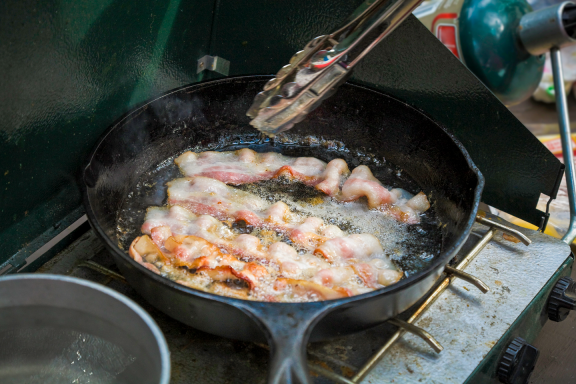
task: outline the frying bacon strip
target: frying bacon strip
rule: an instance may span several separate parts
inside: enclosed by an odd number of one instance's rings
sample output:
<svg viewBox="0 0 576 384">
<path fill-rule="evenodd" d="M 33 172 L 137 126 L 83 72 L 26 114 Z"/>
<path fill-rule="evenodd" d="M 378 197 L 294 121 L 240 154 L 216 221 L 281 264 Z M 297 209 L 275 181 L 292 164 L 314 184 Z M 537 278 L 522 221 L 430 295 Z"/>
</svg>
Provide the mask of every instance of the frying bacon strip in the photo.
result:
<svg viewBox="0 0 576 384">
<path fill-rule="evenodd" d="M 147 235 L 135 239 L 130 248 L 130 256 L 136 261 L 155 272 L 159 273 L 158 268 L 148 262 L 152 260 L 157 261 L 161 260 L 164 264 L 173 265 L 177 267 L 186 267 L 198 274 L 207 276 L 216 281 L 242 280 L 252 289 L 259 285 L 260 279 L 269 275 L 268 271 L 262 266 L 251 262 L 245 263 L 230 255 L 221 252 L 219 248 L 204 239 L 194 236 L 188 236 L 178 235 L 169 237 L 163 245 L 166 251 L 162 251 Z"/>
<path fill-rule="evenodd" d="M 313 279 L 314 282 L 329 287 L 340 286 L 349 283 L 355 279 L 360 279 L 365 287 L 372 289 L 378 289 L 395 283 L 401 279 L 403 273 L 395 270 L 386 268 L 382 269 L 376 267 L 374 261 L 381 261 L 381 259 L 374 259 L 370 262 L 366 263 L 356 263 L 349 266 L 341 267 L 335 267 L 323 269 L 317 272 Z"/>
<path fill-rule="evenodd" d="M 160 254 L 174 266 L 187 268 L 214 281 L 243 281 L 249 288 L 248 294 L 257 286 L 262 278 L 269 281 L 273 280 L 268 270 L 261 265 L 245 260 L 255 260 L 276 270 L 280 277 L 290 282 L 311 279 L 315 283 L 337 292 L 318 290 L 316 286 L 299 284 L 297 290 L 289 289 L 296 295 L 323 298 L 343 294 L 364 292 L 362 286 L 373 289 L 395 282 L 402 276 L 384 256 L 378 240 L 370 235 L 347 235 L 338 228 L 336 232 L 333 226 L 326 226 L 323 231 L 317 229 L 324 223 L 318 218 L 308 218 L 293 231 L 315 233 L 315 237 L 310 237 L 314 240 L 323 237 L 315 232 L 332 232 L 342 237 L 337 239 L 326 239 L 328 246 L 319 245 L 317 251 L 320 257 L 309 254 L 298 254 L 295 248 L 283 242 L 274 242 L 265 248 L 257 237 L 246 234 L 236 235 L 224 224 L 208 215 L 197 216 L 178 205 L 170 208 L 153 207 L 148 209 L 145 223 L 142 227 L 143 231 L 151 234 L 160 233 L 167 239 L 162 243 L 152 243 L 153 253 Z M 379 269 L 369 263 L 363 262 L 362 267 L 355 267 L 358 259 L 378 261 Z M 237 284 L 233 288 L 234 297 L 245 294 L 237 290 L 242 288 Z M 380 282 L 379 275 L 387 272 L 388 280 L 384 283 Z M 345 253 L 351 248 L 356 250 L 357 254 Z M 275 300 L 273 296 L 267 295 L 265 300 Z M 188 234 L 180 235 L 171 230 Z M 346 291 L 338 290 L 346 286 Z M 228 289 L 222 286 L 218 290 Z M 306 291 L 303 287 L 311 288 Z"/>
<path fill-rule="evenodd" d="M 285 277 L 299 279 L 307 277 L 312 277 L 318 270 L 330 267 L 330 264 L 326 261 L 311 254 L 303 254 L 299 255 L 296 249 L 285 243 L 281 242 L 277 242 L 268 246 L 268 253 L 271 260 L 278 265 L 280 274 Z"/>
<path fill-rule="evenodd" d="M 354 169 L 349 178 L 345 181 L 340 198 L 343 201 L 353 201 L 366 196 L 370 208 L 376 208 L 386 213 L 400 221 L 410 224 L 416 224 L 420 222 L 419 214 L 431 207 L 425 194 L 421 192 L 414 196 L 403 190 L 399 189 L 395 189 L 389 190 L 383 186 L 379 180 L 375 178 L 370 170 L 367 166 L 361 165 Z"/>
<path fill-rule="evenodd" d="M 307 185 L 313 186 L 331 196 L 338 192 L 343 177 L 349 173 L 346 162 L 341 159 L 336 159 L 327 164 L 319 159 L 308 157 L 294 158 L 271 152 L 261 154 L 249 149 L 245 148 L 234 152 L 203 152 L 198 154 L 190 151 L 186 152 L 175 159 L 175 163 L 179 166 L 183 174 L 188 177 L 201 176 L 209 177 L 230 184 L 237 185 L 267 180 L 283 176 L 301 181 Z"/>
<path fill-rule="evenodd" d="M 286 243 L 274 242 L 266 249 L 258 237 L 247 234 L 238 235 L 231 231 L 229 227 L 213 217 L 206 215 L 198 216 L 184 208 L 175 205 L 169 208 L 161 207 L 152 207 L 148 208 L 145 221 L 141 228 L 142 232 L 149 235 L 153 238 L 156 232 L 162 232 L 167 240 L 155 244 L 160 247 L 165 247 L 168 252 L 179 254 L 185 251 L 180 248 L 176 249 L 174 242 L 182 243 L 182 238 L 187 237 L 189 243 L 194 239 L 203 240 L 246 261 L 258 261 L 264 264 L 274 261 L 280 257 L 279 253 L 289 254 L 294 261 L 298 256 L 297 251 Z M 290 235 L 295 243 L 309 244 L 312 251 L 320 243 L 336 236 L 345 236 L 346 234 L 333 224 L 319 228 L 324 222 L 318 218 L 312 217 L 307 219 L 293 230 Z M 207 245 L 203 250 L 208 251 Z M 301 265 L 300 268 L 308 268 Z"/>
<path fill-rule="evenodd" d="M 198 154 L 189 151 L 175 160 L 187 177 L 168 182 L 168 208 L 150 207 L 141 231 L 146 235 L 134 239 L 128 252 L 132 258 L 154 272 L 169 277 L 190 287 L 244 299 L 275 301 L 329 300 L 366 292 L 396 283 L 402 276 L 385 254 L 377 238 L 369 234 L 355 234 L 349 235 L 336 226 L 326 224 L 319 217 L 304 217 L 282 202 L 271 203 L 255 195 L 227 185 L 248 183 L 280 177 L 298 180 L 333 197 L 332 203 L 354 201 L 365 197 L 369 208 L 378 210 L 406 223 L 417 223 L 420 219 L 419 214 L 429 209 L 430 205 L 425 194 L 421 192 L 414 196 L 400 189 L 389 190 L 375 177 L 367 166 L 358 166 L 351 174 L 345 161 L 337 158 L 327 164 L 315 158 L 293 158 L 274 153 L 259 154 L 247 148 L 234 152 L 205 152 Z M 237 222 L 244 222 L 249 233 L 238 234 Z M 277 240 L 288 237 L 288 243 Z"/>
<path fill-rule="evenodd" d="M 269 263 L 269 258 L 257 237 L 245 234 L 239 236 L 231 231 L 229 227 L 220 221 L 209 215 L 202 215 L 198 216 L 184 208 L 179 206 L 173 206 L 169 208 L 161 207 L 152 207 L 148 208 L 145 221 L 141 229 L 143 233 L 151 235 L 154 241 L 154 235 L 157 231 L 161 231 L 167 239 L 164 243 L 155 243 L 160 247 L 164 246 L 166 250 L 173 253 L 184 252 L 182 248 L 176 249 L 175 241 L 181 243 L 183 237 L 187 237 L 189 244 L 195 238 L 205 241 L 219 249 L 225 249 L 228 253 L 236 255 L 245 261 L 252 261 L 257 260 L 265 264 Z M 173 239 L 168 238 L 174 234 Z"/>
<path fill-rule="evenodd" d="M 129 255 L 136 261 L 152 271 L 159 274 L 160 272 L 153 262 L 169 262 L 157 245 L 147 236 L 143 236 L 141 237 L 137 237 L 132 243 L 129 249 Z"/>
<path fill-rule="evenodd" d="M 274 286 L 275 290 L 282 292 L 289 290 L 294 294 L 302 297 L 315 299 L 318 298 L 322 300 L 329 300 L 352 296 L 352 292 L 345 288 L 340 287 L 330 288 L 324 286 L 310 281 L 284 278 L 278 278 Z"/>
<path fill-rule="evenodd" d="M 173 237 L 164 243 L 156 244 L 160 247 L 165 247 L 167 252 L 184 256 L 186 249 L 186 244 L 177 249 L 173 242 L 182 243 L 182 238 L 187 237 L 189 242 L 196 238 L 200 238 L 206 241 L 244 261 L 256 261 L 267 266 L 271 263 L 277 265 L 286 276 L 300 276 L 303 272 L 327 267 L 328 263 L 311 255 L 298 255 L 297 250 L 284 242 L 274 242 L 266 248 L 256 236 L 245 234 L 236 235 L 226 225 L 212 217 L 205 215 L 197 216 L 188 210 L 178 206 L 167 207 L 152 207 L 147 210 L 146 219 L 141 229 L 143 233 L 153 236 L 156 231 L 167 232 Z M 310 237 L 317 238 L 326 233 L 333 235 L 346 236 L 337 226 L 329 225 L 320 230 L 320 234 L 311 233 Z M 190 268 L 196 268 L 203 265 L 216 266 L 207 259 L 196 260 L 194 264 L 186 265 Z M 315 218 L 307 218 L 302 225 L 298 226 L 296 230 L 314 230 L 306 227 L 309 223 L 321 219 Z M 305 233 L 298 232 L 297 235 L 304 237 Z M 178 265 L 185 265 L 180 261 Z M 202 249 L 208 251 L 208 247 Z M 182 260 L 188 260 L 182 256 Z M 208 256 L 206 253 L 201 256 Z M 184 236 L 178 234 L 189 235 Z"/>
<path fill-rule="evenodd" d="M 269 204 L 262 199 L 250 193 L 239 190 L 228 186 L 224 183 L 208 177 L 193 177 L 176 179 L 168 183 L 168 201 L 170 205 L 179 205 L 197 214 L 207 214 L 221 220 L 236 216 L 241 210 L 257 211 L 261 211 L 267 208 Z"/>
<path fill-rule="evenodd" d="M 230 255 L 224 254 L 217 247 L 203 239 L 193 236 L 186 236 L 178 235 L 169 237 L 164 245 L 167 252 L 165 253 L 146 235 L 133 240 L 130 254 L 135 260 L 156 272 L 160 273 L 156 266 L 149 267 L 144 260 L 157 259 L 163 259 L 165 263 L 177 266 L 185 266 L 193 270 L 194 274 L 205 276 L 216 282 L 244 281 L 250 290 L 259 286 L 262 280 L 269 276 L 268 271 L 263 266 L 253 263 L 244 263 Z M 283 287 L 289 286 L 293 294 L 307 297 L 312 295 L 322 299 L 331 299 L 349 296 L 349 291 L 342 287 L 329 288 L 308 281 L 282 278 L 278 278 L 274 284 L 274 289 L 283 291 Z M 220 291 L 225 287 L 219 286 Z M 235 289 L 236 294 L 240 293 Z"/>
<path fill-rule="evenodd" d="M 243 270 L 236 270 L 228 265 L 219 266 L 212 268 L 205 266 L 196 270 L 196 273 L 200 274 L 204 274 L 208 276 L 213 280 L 223 282 L 237 280 L 241 280 L 247 283 L 250 289 L 253 289 L 260 284 L 260 279 L 268 274 L 267 270 L 261 266 L 253 263 L 245 263 Z"/>
<path fill-rule="evenodd" d="M 260 154 L 247 148 L 232 152 L 203 152 L 198 154 L 189 151 L 178 157 L 175 161 L 186 177 L 202 176 L 220 181 L 225 184 L 237 185 L 256 182 L 281 177 L 286 177 L 298 180 L 344 202 L 353 201 L 363 197 L 367 198 L 369 209 L 379 209 L 400 221 L 410 224 L 415 224 L 419 222 L 419 214 L 425 211 L 430 207 L 425 194 L 419 192 L 417 200 L 409 204 L 406 198 L 406 192 L 399 189 L 388 190 L 379 180 L 375 178 L 370 169 L 364 165 L 357 166 L 351 174 L 345 161 L 341 159 L 334 159 L 327 164 L 318 159 L 304 157 L 296 158 L 284 156 L 273 152 Z M 206 202 L 202 207 L 204 213 L 209 214 L 218 213 L 218 210 Z M 212 192 L 218 194 L 223 188 L 214 187 Z M 238 191 L 237 199 L 244 195 Z M 344 178 L 350 174 L 349 179 Z M 339 186 L 343 183 L 341 191 Z"/>
<path fill-rule="evenodd" d="M 364 165 L 360 165 L 353 170 L 349 178 L 347 179 L 342 188 L 342 201 L 351 201 L 356 200 L 363 196 L 367 197 L 369 207 L 373 209 L 385 204 L 393 204 L 397 200 L 396 196 L 383 186 L 378 179 L 375 178 L 369 168 Z"/>
<path fill-rule="evenodd" d="M 331 263 L 340 261 L 353 259 L 356 260 L 363 260 L 371 258 L 377 255 L 383 255 L 384 252 L 380 243 L 376 237 L 370 234 L 355 234 L 344 237 L 330 239 L 318 246 L 314 251 L 314 253 L 324 258 Z"/>
<path fill-rule="evenodd" d="M 287 234 L 294 243 L 312 249 L 332 237 L 345 235 L 336 226 L 325 226 L 323 221 L 318 218 L 308 218 L 303 221 L 299 216 L 293 213 L 285 203 L 280 202 L 270 205 L 265 201 L 252 194 L 238 190 L 219 181 L 203 177 L 176 179 L 168 184 L 168 203 L 175 206 L 181 206 L 197 214 L 208 214 L 222 220 L 243 221 L 252 226 L 260 228 L 269 228 Z"/>
<path fill-rule="evenodd" d="M 223 254 L 219 248 L 215 245 L 202 238 L 195 236 L 189 236 L 177 235 L 168 238 L 164 244 L 165 249 L 172 255 L 173 264 L 177 266 L 185 266 L 191 269 L 195 269 L 205 267 L 214 268 L 220 265 L 233 265 L 239 268 L 244 264 L 234 257 L 228 254 Z"/>
</svg>

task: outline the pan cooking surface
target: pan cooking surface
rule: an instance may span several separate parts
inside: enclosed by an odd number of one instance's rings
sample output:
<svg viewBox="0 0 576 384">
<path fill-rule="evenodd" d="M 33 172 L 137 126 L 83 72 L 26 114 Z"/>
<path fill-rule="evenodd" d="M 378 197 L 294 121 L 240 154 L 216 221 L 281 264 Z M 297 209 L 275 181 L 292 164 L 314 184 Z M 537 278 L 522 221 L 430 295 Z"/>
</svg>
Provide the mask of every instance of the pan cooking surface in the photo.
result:
<svg viewBox="0 0 576 384">
<path fill-rule="evenodd" d="M 349 334 L 368 328 L 397 315 L 411 306 L 431 288 L 448 261 L 454 257 L 471 230 L 484 183 L 484 179 L 462 146 L 439 125 L 406 103 L 369 89 L 347 83 L 287 135 L 289 142 L 276 138 L 276 143 L 259 141 L 258 135 L 249 125 L 245 112 L 270 76 L 228 78 L 189 86 L 170 92 L 122 117 L 103 135 L 84 172 L 86 209 L 90 222 L 113 256 L 121 272 L 132 286 L 154 306 L 170 316 L 200 330 L 226 337 L 262 343 L 268 340 L 275 355 L 271 369 L 275 373 L 291 351 L 302 350 L 305 343 Z M 166 182 L 182 176 L 173 162 L 174 158 L 188 150 L 196 152 L 237 149 L 248 146 L 259 152 L 278 151 L 291 156 L 314 156 L 326 162 L 339 157 L 346 160 L 350 169 L 361 164 L 368 164 L 375 175 L 387 186 L 391 184 L 413 193 L 424 190 L 434 207 L 421 218 L 421 224 L 410 229 L 414 241 L 401 244 L 409 254 L 396 263 L 411 276 L 389 287 L 354 297 L 315 303 L 261 303 L 208 294 L 182 286 L 148 271 L 125 254 L 131 240 L 140 234 L 146 207 L 162 205 L 166 200 Z M 373 167 L 371 153 L 386 157 L 387 163 Z M 302 356 L 296 367 L 304 373 L 306 360 Z M 424 252 L 436 254 L 431 261 L 419 256 Z M 342 140 L 347 146 L 315 139 Z M 406 171 L 400 173 L 392 164 L 396 164 Z"/>
<path fill-rule="evenodd" d="M 434 205 L 421 216 L 421 223 L 409 225 L 399 223 L 393 218 L 385 216 L 379 212 L 368 210 L 364 201 L 342 204 L 337 204 L 324 194 L 299 182 L 279 179 L 241 185 L 237 188 L 257 195 L 271 202 L 284 201 L 294 212 L 319 217 L 329 224 L 334 224 L 350 234 L 357 233 L 370 233 L 378 238 L 387 254 L 406 277 L 425 269 L 440 252 L 442 237 L 439 223 L 434 210 Z M 282 138 L 274 140 L 266 139 L 256 142 L 212 148 L 195 147 L 189 150 L 200 152 L 207 150 L 232 151 L 247 147 L 257 152 L 279 152 L 286 156 L 301 157 L 315 157 L 326 162 L 336 158 L 343 158 L 351 169 L 359 165 L 367 165 L 376 177 L 388 188 L 402 188 L 413 194 L 418 193 L 421 189 L 416 182 L 398 168 L 384 159 L 370 154 L 347 148 L 343 143 L 332 141 L 322 141 L 312 137 L 301 139 L 297 144 Z M 126 251 L 134 238 L 141 235 L 140 228 L 144 221 L 147 207 L 167 205 L 166 182 L 183 176 L 173 160 L 181 153 L 176 153 L 140 176 L 137 181 L 130 189 L 117 216 L 116 234 L 119 247 Z M 233 230 L 241 233 L 247 229 L 235 225 Z"/>
</svg>

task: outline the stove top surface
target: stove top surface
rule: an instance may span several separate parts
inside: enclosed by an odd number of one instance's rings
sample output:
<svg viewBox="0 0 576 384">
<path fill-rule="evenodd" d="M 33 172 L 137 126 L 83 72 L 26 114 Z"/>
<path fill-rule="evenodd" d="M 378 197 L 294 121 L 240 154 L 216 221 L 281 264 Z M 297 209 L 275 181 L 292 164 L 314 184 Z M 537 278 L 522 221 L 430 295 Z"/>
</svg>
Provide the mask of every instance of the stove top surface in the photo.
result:
<svg viewBox="0 0 576 384">
<path fill-rule="evenodd" d="M 410 334 L 406 335 L 393 346 L 379 364 L 370 373 L 365 380 L 374 383 L 402 382 L 461 383 L 467 381 L 491 350 L 530 306 L 544 286 L 565 262 L 570 253 L 569 245 L 547 235 L 507 224 L 520 230 L 532 240 L 532 244 L 527 246 L 504 239 L 500 231 L 464 271 L 480 279 L 489 286 L 490 291 L 484 294 L 468 282 L 456 279 L 442 295 L 414 324 L 428 331 L 445 347 L 441 353 L 435 353 L 420 339 Z M 468 243 L 472 242 L 488 229 L 476 223 Z M 536 323 L 542 319 L 535 318 Z"/>
<path fill-rule="evenodd" d="M 414 324 L 430 332 L 445 348 L 437 354 L 420 338 L 407 333 L 398 340 L 362 382 L 369 383 L 418 383 L 422 382 L 461 383 L 478 374 L 481 366 L 498 354 L 498 343 L 522 323 L 522 315 L 535 306 L 539 294 L 553 276 L 562 268 L 567 268 L 570 250 L 567 244 L 543 234 L 505 223 L 527 235 L 533 241 L 530 246 L 506 240 L 499 231 L 492 240 L 464 271 L 481 279 L 491 289 L 485 295 L 468 282 L 457 279 Z M 192 380 L 197 383 L 265 383 L 268 357 L 267 346 L 221 338 L 193 329 L 163 314 L 144 301 L 123 279 L 103 245 L 92 231 L 88 231 L 69 247 L 40 268 L 37 272 L 71 275 L 106 285 L 133 299 L 152 315 L 164 333 L 170 348 L 172 363 L 172 383 L 187 383 Z M 308 345 L 309 363 L 349 378 L 398 330 L 395 326 L 387 323 L 357 334 L 325 342 L 312 343 Z M 476 223 L 461 255 L 470 250 L 488 228 Z M 315 383 L 331 383 L 329 379 L 312 372 Z M 399 317 L 405 319 L 414 311 L 409 310 Z M 543 322 L 537 316 L 532 322 Z M 486 378 L 493 374 L 484 372 Z"/>
</svg>

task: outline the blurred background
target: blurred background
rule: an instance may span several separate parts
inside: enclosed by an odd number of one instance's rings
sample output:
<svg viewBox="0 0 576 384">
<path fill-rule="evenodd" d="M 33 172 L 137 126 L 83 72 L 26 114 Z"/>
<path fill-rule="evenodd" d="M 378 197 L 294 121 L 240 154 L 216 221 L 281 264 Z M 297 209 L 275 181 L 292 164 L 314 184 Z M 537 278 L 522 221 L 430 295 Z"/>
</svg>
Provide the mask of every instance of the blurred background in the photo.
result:
<svg viewBox="0 0 576 384">
<path fill-rule="evenodd" d="M 427 0 L 420 5 L 414 14 L 445 46 L 471 70 L 550 151 L 562 161 L 562 154 L 551 62 L 549 54 L 528 58 L 518 54 L 518 49 L 511 36 L 518 27 L 518 20 L 524 13 L 545 8 L 563 2 L 558 0 L 503 1 L 439 0 Z M 569 224 L 569 210 L 565 179 L 560 187 L 558 198 L 550 204 L 551 217 L 546 231 L 549 235 L 560 238 L 564 235 Z M 576 80 L 576 46 L 568 46 L 561 49 L 564 80 L 571 122 L 576 121 L 576 89 L 572 86 Z M 510 222 L 532 229 L 537 227 L 503 212 L 492 209 L 492 213 L 498 214 Z M 537 208 L 545 212 L 548 197 L 542 195 Z"/>
<path fill-rule="evenodd" d="M 530 58 L 526 67 L 521 68 L 518 58 L 509 54 L 512 50 L 507 42 L 507 33 L 514 29 L 517 18 L 524 11 L 525 3 L 510 1 L 457 1 L 431 0 L 423 2 L 414 13 L 434 35 L 482 81 L 492 90 L 511 111 L 559 160 L 563 161 L 550 54 L 546 54 L 539 58 Z M 561 323 L 547 323 L 534 343 L 540 350 L 540 357 L 530 380 L 531 383 L 563 383 L 576 381 L 576 339 L 575 334 L 576 320 L 574 316 Z M 573 148 L 576 143 L 576 86 L 576 46 L 568 46 L 561 49 L 562 65 L 572 134 Z M 565 234 L 569 224 L 570 216 L 565 177 L 560 187 L 557 199 L 550 204 L 550 218 L 546 231 L 549 235 L 560 238 Z M 515 224 L 533 229 L 537 228 L 522 220 L 493 208 L 487 207 L 494 213 Z M 558 0 L 528 0 L 529 4 L 535 11 L 562 2 Z M 541 196 L 537 208 L 545 212 L 548 196 Z M 576 278 L 574 270 L 571 278 Z M 515 78 L 522 80 L 515 82 Z"/>
</svg>

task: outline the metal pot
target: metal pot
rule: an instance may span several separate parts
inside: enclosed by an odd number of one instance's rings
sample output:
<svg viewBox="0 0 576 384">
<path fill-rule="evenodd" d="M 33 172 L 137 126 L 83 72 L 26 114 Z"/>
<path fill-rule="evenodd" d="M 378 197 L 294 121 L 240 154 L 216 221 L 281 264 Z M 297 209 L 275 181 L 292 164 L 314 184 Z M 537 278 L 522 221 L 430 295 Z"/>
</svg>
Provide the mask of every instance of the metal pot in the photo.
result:
<svg viewBox="0 0 576 384">
<path fill-rule="evenodd" d="M 81 279 L 57 275 L 23 274 L 0 277 L 0 382 L 4 384 L 18 383 L 37 384 L 77 383 L 136 384 L 168 384 L 170 377 L 170 361 L 168 348 L 163 335 L 153 319 L 136 303 L 109 288 Z"/>
</svg>

